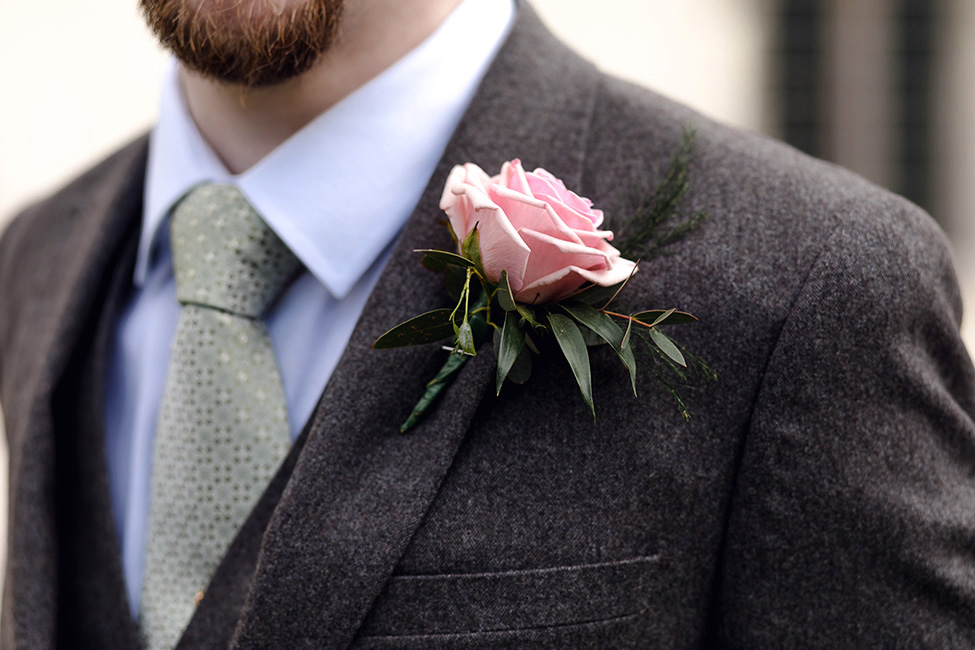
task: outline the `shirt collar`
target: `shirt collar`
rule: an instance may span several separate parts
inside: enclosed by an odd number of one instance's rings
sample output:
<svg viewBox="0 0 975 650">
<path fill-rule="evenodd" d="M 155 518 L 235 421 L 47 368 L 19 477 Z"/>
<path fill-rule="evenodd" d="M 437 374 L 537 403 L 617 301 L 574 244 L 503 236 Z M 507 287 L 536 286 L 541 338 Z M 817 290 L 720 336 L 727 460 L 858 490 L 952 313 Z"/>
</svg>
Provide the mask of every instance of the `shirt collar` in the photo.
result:
<svg viewBox="0 0 975 650">
<path fill-rule="evenodd" d="M 464 0 L 432 35 L 402 59 L 308 124 L 251 168 L 237 176 L 229 173 L 199 134 L 187 110 L 179 82 L 178 66 L 172 65 L 164 84 L 159 119 L 151 135 L 143 219 L 134 282 L 141 287 L 153 262 L 151 254 L 171 208 L 191 187 L 206 181 L 234 183 L 307 268 L 336 298 L 344 297 L 390 243 L 415 207 L 449 140 L 511 24 L 515 9 L 511 1 Z"/>
</svg>

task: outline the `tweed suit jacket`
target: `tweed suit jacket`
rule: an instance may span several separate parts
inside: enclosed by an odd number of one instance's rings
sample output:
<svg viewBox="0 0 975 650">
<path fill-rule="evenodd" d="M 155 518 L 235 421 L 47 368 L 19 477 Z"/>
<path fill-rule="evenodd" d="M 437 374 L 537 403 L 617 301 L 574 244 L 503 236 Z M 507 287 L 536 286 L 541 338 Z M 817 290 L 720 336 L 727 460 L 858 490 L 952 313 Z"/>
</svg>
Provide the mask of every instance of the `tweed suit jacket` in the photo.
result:
<svg viewBox="0 0 975 650">
<path fill-rule="evenodd" d="M 721 126 L 652 93 L 604 76 L 553 38 L 524 4 L 515 24 L 407 225 L 309 424 L 226 555 L 178 648 L 400 648 L 954 648 L 975 647 L 975 376 L 959 337 L 960 299 L 943 236 L 918 208 L 850 174 L 759 136 Z M 10 527 L 0 644 L 3 649 L 138 648 L 138 634 L 128 614 L 108 494 L 101 420 L 105 344 L 131 278 L 146 156 L 143 137 L 16 218 L 0 243 L 0 390 L 10 451 Z M 442 360 L 435 346 L 375 352 L 369 345 L 389 326 L 447 301 L 439 276 L 421 268 L 413 249 L 450 246 L 438 209 L 439 192 L 452 165 L 470 160 L 492 170 L 512 156 L 548 169 L 607 210 L 657 185 L 687 126 L 698 130 L 685 212 L 708 211 L 705 226 L 637 274 L 620 298 L 620 309 L 680 306 L 701 319 L 672 333 L 713 365 L 718 381 L 684 389 L 694 417 L 686 424 L 663 393 L 645 376 L 634 399 L 626 373 L 606 348 L 592 354 L 597 418 L 589 416 L 563 360 L 536 364 L 531 381 L 493 396 L 494 364 L 489 344 L 463 370 L 433 413 L 408 436 L 396 428 Z M 609 227 L 625 226 L 623 210 L 608 213 Z"/>
</svg>

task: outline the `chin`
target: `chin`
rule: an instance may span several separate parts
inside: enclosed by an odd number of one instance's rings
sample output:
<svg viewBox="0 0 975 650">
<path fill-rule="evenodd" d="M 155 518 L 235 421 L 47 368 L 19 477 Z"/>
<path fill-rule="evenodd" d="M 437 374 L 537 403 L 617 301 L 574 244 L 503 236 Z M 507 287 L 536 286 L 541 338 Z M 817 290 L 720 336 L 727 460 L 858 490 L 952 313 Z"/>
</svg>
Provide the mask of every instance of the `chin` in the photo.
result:
<svg viewBox="0 0 975 650">
<path fill-rule="evenodd" d="M 307 8 L 315 4 L 314 0 L 175 0 L 180 4 L 197 20 L 211 21 L 215 25 L 235 33 L 250 29 L 262 29 L 265 25 L 276 24 L 286 14 Z M 158 0 L 148 0 L 153 3 Z"/>
<path fill-rule="evenodd" d="M 149 28 L 156 34 L 163 46 L 172 51 L 188 69 L 205 77 L 228 83 L 259 87 L 276 85 L 299 75 L 314 66 L 334 42 L 341 18 L 343 0 L 139 0 Z"/>
</svg>

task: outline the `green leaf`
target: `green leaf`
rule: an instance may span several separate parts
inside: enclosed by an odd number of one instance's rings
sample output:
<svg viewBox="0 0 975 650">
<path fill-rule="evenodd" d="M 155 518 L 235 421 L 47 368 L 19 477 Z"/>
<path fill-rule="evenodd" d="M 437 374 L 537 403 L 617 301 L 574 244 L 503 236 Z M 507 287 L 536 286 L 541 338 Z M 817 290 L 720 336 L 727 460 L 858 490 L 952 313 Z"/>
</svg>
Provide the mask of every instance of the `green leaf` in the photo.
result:
<svg viewBox="0 0 975 650">
<path fill-rule="evenodd" d="M 461 247 L 462 257 L 467 259 L 477 271 L 479 275 L 484 276 L 484 273 L 481 258 L 479 244 L 479 236 L 477 228 L 477 223 L 471 231 L 464 241 Z"/>
<path fill-rule="evenodd" d="M 624 333 L 612 318 L 608 315 L 587 304 L 573 301 L 568 301 L 560 306 L 574 319 L 594 332 L 613 348 L 630 374 L 631 384 L 635 396 L 637 392 L 636 381 L 637 371 L 636 360 L 632 349 L 624 344 Z"/>
<path fill-rule="evenodd" d="M 442 261 L 438 259 L 425 256 L 421 259 L 421 264 L 427 269 L 434 272 L 443 272 L 450 267 Z"/>
<path fill-rule="evenodd" d="M 636 320 L 653 326 L 662 325 L 672 325 L 688 323 L 699 320 L 691 314 L 671 309 L 672 310 L 652 310 L 640 312 L 631 316 Z"/>
<path fill-rule="evenodd" d="M 445 225 L 454 243 L 455 247 L 459 247 L 460 243 L 459 239 L 450 222 L 448 218 L 439 222 Z"/>
<path fill-rule="evenodd" d="M 572 299 L 581 302 L 592 305 L 604 302 L 613 297 L 623 284 L 623 281 L 614 285 L 607 287 L 599 285 L 592 285 L 571 296 Z"/>
<path fill-rule="evenodd" d="M 466 269 L 451 265 L 446 267 L 445 280 L 445 288 L 449 297 L 455 302 L 459 302 L 467 282 L 467 276 Z"/>
<path fill-rule="evenodd" d="M 517 306 L 512 293 L 508 279 L 506 270 L 502 270 L 499 278 L 497 296 L 499 304 L 503 310 L 507 312 L 516 310 Z"/>
<path fill-rule="evenodd" d="M 581 325 L 580 331 L 587 346 L 592 347 L 603 345 L 605 344 L 605 340 L 599 335 L 589 328 Z"/>
<path fill-rule="evenodd" d="M 543 327 L 538 322 L 531 308 L 521 303 L 516 302 L 513 297 L 513 293 L 511 289 L 506 270 L 503 270 L 499 278 L 497 296 L 499 304 L 506 312 L 516 310 L 520 315 L 524 319 L 535 328 Z"/>
<path fill-rule="evenodd" d="M 371 347 L 378 349 L 387 349 L 391 348 L 432 343 L 448 338 L 454 333 L 454 325 L 451 321 L 452 309 L 437 309 L 412 318 L 396 326 L 382 335 Z"/>
<path fill-rule="evenodd" d="M 632 328 L 632 324 L 634 319 L 631 317 L 627 319 L 627 327 L 624 333 L 623 339 L 621 343 L 621 349 L 631 349 L 629 345 Z"/>
<path fill-rule="evenodd" d="M 483 341 L 487 333 L 488 325 L 486 320 L 483 316 L 483 312 L 480 313 L 472 314 L 469 321 L 472 330 L 474 343 L 475 347 Z"/>
<path fill-rule="evenodd" d="M 519 385 L 526 383 L 530 379 L 532 367 L 532 354 L 538 354 L 537 349 L 532 342 L 529 333 L 523 329 L 525 344 L 508 373 L 506 380 Z M 494 328 L 493 333 L 493 344 L 496 351 L 500 350 L 501 342 L 501 328 Z"/>
<path fill-rule="evenodd" d="M 428 382 L 427 387 L 431 387 L 437 384 L 445 382 L 457 372 L 471 356 L 455 352 L 450 352 L 444 364 L 435 376 Z"/>
<path fill-rule="evenodd" d="M 529 348 L 526 344 L 522 349 L 511 369 L 508 375 L 508 380 L 519 385 L 526 383 L 531 376 L 532 364 L 531 353 Z"/>
<path fill-rule="evenodd" d="M 457 333 L 457 344 L 461 350 L 465 353 L 473 356 L 476 355 L 473 331 L 470 322 L 466 321 L 459 326 Z"/>
<path fill-rule="evenodd" d="M 462 367 L 470 357 L 460 353 L 451 353 L 437 374 L 427 385 L 423 395 L 414 407 L 406 421 L 400 427 L 400 432 L 405 433 L 415 426 L 436 401 L 442 392 L 449 384 L 453 377 Z"/>
<path fill-rule="evenodd" d="M 660 350 L 672 360 L 679 365 L 686 367 L 686 363 L 682 354 L 676 345 L 667 336 L 657 329 L 650 330 L 650 335 L 653 341 Z"/>
<path fill-rule="evenodd" d="M 548 321 L 562 352 L 569 364 L 578 384 L 584 400 L 595 418 L 592 394 L 592 386 L 588 351 L 580 331 L 574 320 L 567 316 L 559 313 L 548 313 Z"/>
<path fill-rule="evenodd" d="M 523 330 L 519 327 L 520 315 L 515 311 L 506 311 L 505 318 L 501 335 L 498 356 L 496 380 L 496 391 L 499 395 L 501 388 L 512 367 L 524 348 L 525 338 Z"/>
<path fill-rule="evenodd" d="M 456 339 L 454 344 L 461 346 L 461 326 L 464 325 L 470 334 L 470 327 L 468 323 L 470 307 L 470 282 L 473 271 L 472 267 L 465 268 L 465 281 L 459 298 L 456 305 L 451 313 L 451 318 Z"/>
<path fill-rule="evenodd" d="M 651 328 L 664 322 L 673 315 L 676 310 L 672 308 L 659 315 L 650 325 Z"/>
<path fill-rule="evenodd" d="M 473 262 L 460 255 L 446 251 L 434 249 L 421 249 L 413 251 L 424 254 L 421 263 L 427 268 L 431 270 L 438 271 L 445 269 L 447 265 L 452 265 L 464 268 L 469 267 L 476 267 Z"/>
</svg>

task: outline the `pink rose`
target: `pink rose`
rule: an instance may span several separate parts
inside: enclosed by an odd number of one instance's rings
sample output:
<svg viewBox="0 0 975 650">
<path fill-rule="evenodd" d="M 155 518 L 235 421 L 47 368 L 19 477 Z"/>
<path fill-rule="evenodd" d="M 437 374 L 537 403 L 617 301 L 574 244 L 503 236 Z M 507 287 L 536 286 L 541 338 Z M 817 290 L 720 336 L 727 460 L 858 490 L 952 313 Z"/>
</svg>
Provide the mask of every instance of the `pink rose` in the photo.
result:
<svg viewBox="0 0 975 650">
<path fill-rule="evenodd" d="M 562 181 L 542 168 L 526 173 L 519 160 L 504 163 L 499 175 L 490 178 L 478 165 L 470 163 L 454 167 L 449 176 L 439 206 L 448 214 L 453 231 L 463 241 L 477 224 L 483 269 L 488 279 L 496 283 L 505 269 L 516 301 L 530 305 L 556 301 L 568 295 L 587 282 L 609 287 L 624 280 L 632 273 L 635 263 L 621 257 L 620 252 L 608 243 L 613 237 L 612 232 L 598 229 L 603 219 L 602 211 L 592 208 L 592 202 L 568 190 Z"/>
</svg>

